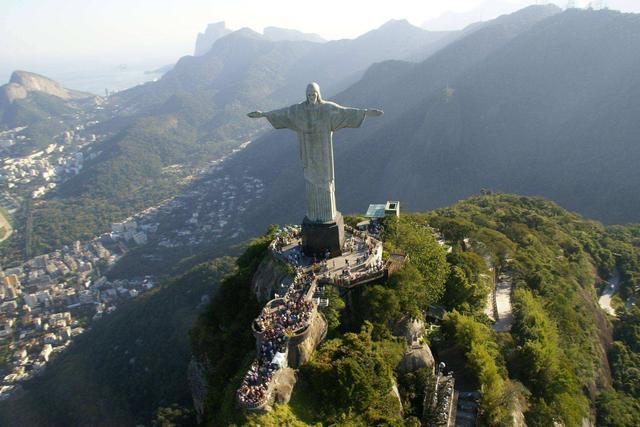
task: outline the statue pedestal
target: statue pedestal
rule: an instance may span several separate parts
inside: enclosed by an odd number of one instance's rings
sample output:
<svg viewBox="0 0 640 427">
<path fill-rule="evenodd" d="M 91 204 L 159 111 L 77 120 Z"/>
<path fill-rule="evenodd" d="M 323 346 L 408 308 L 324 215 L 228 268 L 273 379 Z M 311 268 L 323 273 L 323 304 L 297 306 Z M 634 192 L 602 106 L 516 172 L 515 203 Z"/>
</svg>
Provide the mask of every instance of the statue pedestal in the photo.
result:
<svg viewBox="0 0 640 427">
<path fill-rule="evenodd" d="M 340 212 L 337 212 L 335 221 L 324 223 L 318 223 L 310 221 L 305 215 L 302 225 L 302 244 L 305 255 L 319 258 L 323 258 L 325 253 L 329 251 L 331 257 L 333 257 L 341 255 L 345 237 L 343 218 Z"/>
</svg>

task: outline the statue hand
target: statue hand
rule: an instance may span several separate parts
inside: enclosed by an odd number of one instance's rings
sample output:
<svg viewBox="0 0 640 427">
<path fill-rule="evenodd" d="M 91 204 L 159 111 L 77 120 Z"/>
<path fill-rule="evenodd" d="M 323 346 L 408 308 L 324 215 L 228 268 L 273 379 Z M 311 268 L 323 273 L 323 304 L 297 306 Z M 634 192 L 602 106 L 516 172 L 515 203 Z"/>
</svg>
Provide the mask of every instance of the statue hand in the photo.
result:
<svg viewBox="0 0 640 427">
<path fill-rule="evenodd" d="M 366 112 L 366 116 L 376 117 L 380 116 L 384 114 L 382 110 L 374 109 L 367 109 Z"/>
<path fill-rule="evenodd" d="M 263 112 L 259 111 L 255 111 L 247 114 L 248 117 L 253 118 L 261 118 L 265 116 Z"/>
</svg>

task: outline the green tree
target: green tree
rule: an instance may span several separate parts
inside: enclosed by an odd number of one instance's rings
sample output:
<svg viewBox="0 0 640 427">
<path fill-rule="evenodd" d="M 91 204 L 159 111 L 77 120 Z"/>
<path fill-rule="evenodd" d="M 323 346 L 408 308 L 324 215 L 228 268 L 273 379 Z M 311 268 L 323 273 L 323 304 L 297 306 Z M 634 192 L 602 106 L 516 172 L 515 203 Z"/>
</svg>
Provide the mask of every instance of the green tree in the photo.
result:
<svg viewBox="0 0 640 427">
<path fill-rule="evenodd" d="M 640 400 L 621 392 L 609 388 L 600 393 L 597 399 L 597 425 L 604 427 L 635 427 L 640 425 Z"/>
</svg>

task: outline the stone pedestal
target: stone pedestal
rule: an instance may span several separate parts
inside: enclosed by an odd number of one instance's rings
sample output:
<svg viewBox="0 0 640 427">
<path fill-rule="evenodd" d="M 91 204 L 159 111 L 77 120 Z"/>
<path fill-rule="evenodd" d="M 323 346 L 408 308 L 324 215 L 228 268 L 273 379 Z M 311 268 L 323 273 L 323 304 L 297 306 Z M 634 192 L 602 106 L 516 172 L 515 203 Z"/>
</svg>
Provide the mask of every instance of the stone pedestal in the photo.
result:
<svg viewBox="0 0 640 427">
<path fill-rule="evenodd" d="M 316 223 L 311 221 L 305 216 L 302 225 L 302 243 L 304 253 L 308 256 L 315 256 L 319 258 L 323 257 L 328 250 L 331 257 L 333 257 L 341 255 L 345 237 L 343 218 L 340 212 L 337 212 L 335 221 L 324 223 Z"/>
</svg>

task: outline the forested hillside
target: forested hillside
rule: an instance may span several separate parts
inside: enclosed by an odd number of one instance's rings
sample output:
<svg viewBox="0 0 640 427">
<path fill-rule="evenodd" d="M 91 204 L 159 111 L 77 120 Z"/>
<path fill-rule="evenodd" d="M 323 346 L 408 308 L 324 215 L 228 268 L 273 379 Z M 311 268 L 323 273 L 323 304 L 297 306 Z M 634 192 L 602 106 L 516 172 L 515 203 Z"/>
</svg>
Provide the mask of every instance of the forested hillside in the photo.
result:
<svg viewBox="0 0 640 427">
<path fill-rule="evenodd" d="M 513 195 L 487 194 L 462 201 L 451 207 L 425 213 L 403 214 L 399 220 L 385 220 L 385 251 L 405 252 L 411 261 L 385 281 L 364 285 L 348 294 L 333 292 L 324 316 L 332 320 L 329 334 L 309 363 L 303 366 L 290 403 L 267 415 L 244 418 L 233 405 L 234 394 L 251 359 L 254 346 L 248 325 L 260 310 L 249 290 L 251 275 L 263 255 L 269 235 L 256 242 L 244 256 L 239 273 L 222 284 L 209 309 L 201 317 L 193 333 L 194 352 L 214 362 L 209 373 L 210 389 L 206 407 L 207 425 L 226 425 L 232 422 L 254 425 L 277 425 L 285 420 L 301 425 L 339 422 L 354 425 L 414 425 L 422 415 L 422 402 L 418 396 L 431 379 L 429 372 L 403 373 L 398 366 L 405 345 L 393 332 L 406 314 L 421 320 L 430 306 L 437 303 L 447 309 L 438 332 L 426 334 L 436 359 L 454 365 L 458 382 L 481 391 L 479 418 L 487 425 L 510 425 L 517 413 L 523 413 L 529 426 L 548 426 L 559 420 L 568 426 L 578 426 L 588 419 L 610 420 L 602 425 L 633 425 L 619 420 L 637 420 L 637 393 L 631 380 L 619 371 L 630 366 L 619 358 L 633 358 L 637 349 L 632 334 L 637 318 L 624 315 L 612 331 L 611 322 L 597 305 L 596 294 L 601 281 L 618 268 L 623 278 L 623 291 L 629 296 L 640 277 L 640 249 L 636 227 L 607 227 L 564 210 L 547 200 Z M 493 274 L 512 277 L 513 324 L 510 331 L 495 332 L 484 310 L 491 283 L 483 279 Z M 387 401 L 390 385 L 395 382 L 399 387 L 404 414 L 393 399 Z M 439 230 L 453 249 L 448 255 L 436 242 L 432 230 Z M 613 383 L 608 361 L 613 360 Z M 618 341 L 611 347 L 613 335 Z"/>
<path fill-rule="evenodd" d="M 403 213 L 399 221 L 387 220 L 384 233 L 386 252 L 405 252 L 411 261 L 388 279 L 356 288 L 348 297 L 333 289 L 326 290 L 331 303 L 324 311 L 330 331 L 311 362 L 303 366 L 290 403 L 265 416 L 244 418 L 234 404 L 235 391 L 253 355 L 255 345 L 249 326 L 261 308 L 250 292 L 251 277 L 265 253 L 271 234 L 252 243 L 237 263 L 238 268 L 217 287 L 218 279 L 233 270 L 225 259 L 201 265 L 97 322 L 68 352 L 53 362 L 43 377 L 28 385 L 25 395 L 0 406 L 2 424 L 22 425 L 53 417 L 62 424 L 92 423 L 99 419 L 106 425 L 193 417 L 186 373 L 189 352 L 186 331 L 191 328 L 203 295 L 215 293 L 191 333 L 191 351 L 212 361 L 207 405 L 207 424 L 279 425 L 286 419 L 301 425 L 342 421 L 358 425 L 415 423 L 423 415 L 422 392 L 433 378 L 427 369 L 403 374 L 398 368 L 405 344 L 394 332 L 406 315 L 422 319 L 428 306 L 436 304 L 447 310 L 438 330 L 426 335 L 436 360 L 446 362 L 456 373 L 458 382 L 473 390 L 483 390 L 480 416 L 489 426 L 509 422 L 514 413 L 524 412 L 528 425 L 545 426 L 558 418 L 570 426 L 580 424 L 583 418 L 599 419 L 600 425 L 633 426 L 638 418 L 638 392 L 633 371 L 638 352 L 634 330 L 639 316 L 634 308 L 612 324 L 595 302 L 599 285 L 617 267 L 622 279 L 621 298 L 633 297 L 640 277 L 640 236 L 637 226 L 605 226 L 570 213 L 545 199 L 487 193 L 429 213 Z M 513 279 L 514 322 L 510 332 L 495 333 L 484 312 L 493 274 L 509 274 Z M 389 399 L 388 388 L 397 382 L 404 413 L 400 414 L 397 400 Z M 449 254 L 436 242 L 432 230 L 438 230 L 453 249 Z"/>
</svg>

